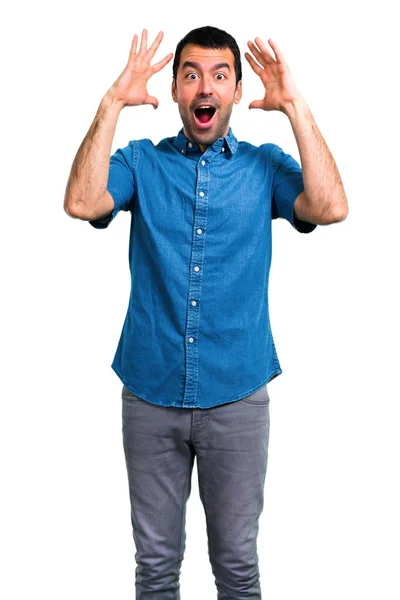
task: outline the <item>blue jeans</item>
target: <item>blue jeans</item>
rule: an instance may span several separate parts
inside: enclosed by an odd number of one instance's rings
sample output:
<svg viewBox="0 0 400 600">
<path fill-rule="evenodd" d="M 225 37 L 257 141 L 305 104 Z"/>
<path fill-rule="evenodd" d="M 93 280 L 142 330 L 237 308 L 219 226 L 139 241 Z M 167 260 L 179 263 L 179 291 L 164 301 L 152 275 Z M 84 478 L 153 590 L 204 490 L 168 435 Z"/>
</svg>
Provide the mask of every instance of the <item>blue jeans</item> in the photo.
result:
<svg viewBox="0 0 400 600">
<path fill-rule="evenodd" d="M 124 386 L 122 392 L 122 431 L 129 486 L 133 535 L 136 548 L 135 558 L 137 565 L 135 575 L 136 600 L 180 600 L 180 570 L 184 555 L 186 536 L 185 528 L 186 504 L 191 492 L 191 478 L 195 456 L 197 460 L 199 492 L 206 518 L 209 557 L 219 600 L 261 599 L 260 575 L 258 565 L 257 542 L 259 519 L 264 503 L 264 486 L 267 467 L 269 432 L 269 396 L 266 385 L 244 399 L 206 409 L 165 407 L 152 404 L 137 397 Z"/>
</svg>

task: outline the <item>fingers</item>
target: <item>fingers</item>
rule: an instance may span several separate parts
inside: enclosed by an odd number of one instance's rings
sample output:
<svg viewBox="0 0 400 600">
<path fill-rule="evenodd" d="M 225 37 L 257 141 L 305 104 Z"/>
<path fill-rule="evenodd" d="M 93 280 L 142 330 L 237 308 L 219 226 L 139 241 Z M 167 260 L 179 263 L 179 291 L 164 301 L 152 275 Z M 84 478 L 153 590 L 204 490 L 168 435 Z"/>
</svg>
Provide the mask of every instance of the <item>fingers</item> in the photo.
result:
<svg viewBox="0 0 400 600">
<path fill-rule="evenodd" d="M 285 63 L 283 55 L 276 43 L 272 39 L 268 39 L 268 45 L 273 49 L 274 57 L 270 50 L 260 38 L 256 36 L 255 43 L 249 41 L 248 44 L 249 48 L 261 65 L 266 66 L 267 64 L 271 64 L 275 62 L 280 63 Z"/>
<path fill-rule="evenodd" d="M 248 42 L 248 46 L 250 50 L 256 59 L 261 65 L 265 67 L 268 63 L 272 63 L 273 62 L 273 58 L 270 53 L 264 51 L 264 55 L 260 50 L 253 42 L 249 41 Z"/>
<path fill-rule="evenodd" d="M 249 53 L 245 52 L 245 57 L 249 63 L 254 72 L 258 75 L 261 76 L 263 70 Z"/>
<path fill-rule="evenodd" d="M 138 37 L 135 33 L 131 46 L 130 54 L 130 58 L 134 55 L 136 54 L 137 45 L 138 41 Z"/>
<path fill-rule="evenodd" d="M 145 105 L 146 104 L 151 104 L 156 110 L 158 107 L 159 103 L 157 98 L 153 96 L 148 95 L 146 99 Z"/>
<path fill-rule="evenodd" d="M 160 31 L 154 41 L 148 49 L 147 48 L 148 33 L 146 29 L 143 29 L 141 39 L 140 47 L 137 53 L 138 37 L 135 33 L 132 43 L 130 53 L 129 60 L 131 64 L 139 57 L 143 58 L 149 63 L 154 56 L 163 38 L 164 34 L 162 31 Z M 170 54 L 154 66 L 155 72 L 157 72 L 163 68 L 171 59 L 173 55 Z"/>
<path fill-rule="evenodd" d="M 256 37 L 255 40 L 256 46 L 253 44 L 255 48 L 259 49 L 259 51 L 263 58 L 266 63 L 270 63 L 274 62 L 275 59 L 270 50 L 259 37 Z"/>
<path fill-rule="evenodd" d="M 162 31 L 160 31 L 152 44 L 149 48 L 147 52 L 148 56 L 151 58 L 153 57 L 160 44 L 162 40 L 164 35 Z"/>
<path fill-rule="evenodd" d="M 252 102 L 251 102 L 248 108 L 250 109 L 254 109 L 258 108 L 260 109 L 264 108 L 264 100 L 257 100 Z"/>
<path fill-rule="evenodd" d="M 285 63 L 285 61 L 282 53 L 275 42 L 273 40 L 269 39 L 268 42 L 269 44 L 272 48 L 274 52 L 278 63 Z"/>
<path fill-rule="evenodd" d="M 146 29 L 143 29 L 142 33 L 140 49 L 139 50 L 139 54 L 143 54 L 146 52 L 147 46 L 147 41 L 148 33 Z"/>
<path fill-rule="evenodd" d="M 133 66 L 137 56 L 137 52 L 138 38 L 137 34 L 135 34 L 131 45 L 131 48 L 128 61 L 128 66 Z"/>
<path fill-rule="evenodd" d="M 167 65 L 169 61 L 170 62 L 173 57 L 173 53 L 171 53 L 165 57 L 160 61 L 154 65 L 152 66 L 153 72 L 153 73 L 157 73 L 158 72 Z"/>
</svg>

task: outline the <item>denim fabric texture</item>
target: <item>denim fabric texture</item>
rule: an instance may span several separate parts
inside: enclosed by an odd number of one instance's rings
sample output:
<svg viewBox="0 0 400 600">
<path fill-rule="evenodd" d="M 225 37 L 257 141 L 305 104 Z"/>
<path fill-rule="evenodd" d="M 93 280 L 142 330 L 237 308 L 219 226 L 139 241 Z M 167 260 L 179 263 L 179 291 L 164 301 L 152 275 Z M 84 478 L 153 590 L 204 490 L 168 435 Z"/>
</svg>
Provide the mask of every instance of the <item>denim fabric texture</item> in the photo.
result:
<svg viewBox="0 0 400 600">
<path fill-rule="evenodd" d="M 264 144 L 258 147 L 237 140 L 230 128 L 228 134 L 203 151 L 187 139 L 181 130 L 177 136 L 163 139 L 156 145 L 149 139 L 131 141 L 127 147 L 118 150 L 110 159 L 108 189 L 114 200 L 114 209 L 109 216 L 89 223 L 97 229 L 107 228 L 120 210 L 131 212 L 129 251 L 131 286 L 128 309 L 112 367 L 125 386 L 138 397 L 156 405 L 184 408 L 209 408 L 245 398 L 282 373 L 274 342 L 269 318 L 268 287 L 272 245 L 271 228 L 273 218 L 284 218 L 299 232 L 310 233 L 317 225 L 297 220 L 294 214 L 294 202 L 304 188 L 301 168 L 297 161 L 275 144 Z"/>
<path fill-rule="evenodd" d="M 135 596 L 136 600 L 181 600 L 180 575 L 186 547 L 186 521 L 187 503 L 191 494 L 193 466 L 196 459 L 199 493 L 206 521 L 208 553 L 217 592 L 213 597 L 219 600 L 261 600 L 261 583 L 257 542 L 259 522 L 264 506 L 264 487 L 267 469 L 270 425 L 269 395 L 266 384 L 251 395 L 239 401 L 204 409 L 185 409 L 161 406 L 146 402 L 134 395 L 124 385 L 122 391 L 122 429 L 130 496 L 132 529 L 135 545 Z M 188 598 L 200 597 L 197 588 L 198 582 L 193 578 L 193 591 Z"/>
</svg>

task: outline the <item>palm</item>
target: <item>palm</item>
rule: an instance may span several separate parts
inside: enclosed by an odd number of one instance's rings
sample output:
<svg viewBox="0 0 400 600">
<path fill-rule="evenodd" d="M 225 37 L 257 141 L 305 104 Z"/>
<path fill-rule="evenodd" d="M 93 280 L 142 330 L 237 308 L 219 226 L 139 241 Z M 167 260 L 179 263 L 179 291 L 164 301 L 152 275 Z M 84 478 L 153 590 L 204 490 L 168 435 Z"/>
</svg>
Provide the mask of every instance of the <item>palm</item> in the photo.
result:
<svg viewBox="0 0 400 600">
<path fill-rule="evenodd" d="M 259 38 L 256 38 L 257 46 L 253 43 L 249 41 L 248 45 L 254 56 L 254 57 L 247 53 L 245 55 L 254 72 L 260 77 L 265 89 L 265 97 L 261 100 L 253 101 L 248 108 L 261 108 L 264 110 L 282 110 L 287 103 L 291 102 L 300 95 L 292 78 L 288 67 L 283 58 L 283 56 L 276 45 L 270 39 L 269 42 L 274 51 L 276 58 L 274 58 L 265 45 Z"/>
<path fill-rule="evenodd" d="M 122 99 L 123 97 L 125 105 L 136 105 L 149 103 L 149 95 L 147 89 L 147 83 L 153 73 L 150 69 L 141 70 L 136 68 L 130 68 L 129 65 L 117 81 L 116 90 L 116 94 Z"/>
<path fill-rule="evenodd" d="M 147 88 L 147 83 L 153 74 L 161 70 L 171 59 L 173 55 L 171 53 L 154 65 L 149 64 L 153 57 L 162 40 L 163 35 L 161 31 L 151 46 L 147 50 L 147 31 L 143 30 L 139 51 L 137 52 L 138 39 L 137 35 L 134 36 L 127 65 L 123 72 L 112 87 L 114 97 L 125 105 L 132 106 L 143 104 L 151 104 L 157 108 L 158 104 L 158 100 L 154 97 L 149 95 Z"/>
</svg>

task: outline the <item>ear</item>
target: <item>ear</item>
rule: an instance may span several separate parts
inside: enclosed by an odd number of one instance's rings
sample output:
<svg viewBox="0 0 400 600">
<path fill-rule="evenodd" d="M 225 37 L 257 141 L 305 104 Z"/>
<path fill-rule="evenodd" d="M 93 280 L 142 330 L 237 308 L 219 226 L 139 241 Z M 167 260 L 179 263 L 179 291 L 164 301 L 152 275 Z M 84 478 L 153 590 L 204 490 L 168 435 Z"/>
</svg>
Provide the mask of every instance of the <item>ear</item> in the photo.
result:
<svg viewBox="0 0 400 600">
<path fill-rule="evenodd" d="M 177 90 L 176 83 L 173 77 L 171 88 L 172 98 L 174 102 L 177 102 Z"/>
<path fill-rule="evenodd" d="M 236 88 L 234 98 L 234 103 L 237 104 L 240 102 L 242 95 L 242 80 L 239 80 L 239 81 Z"/>
</svg>

